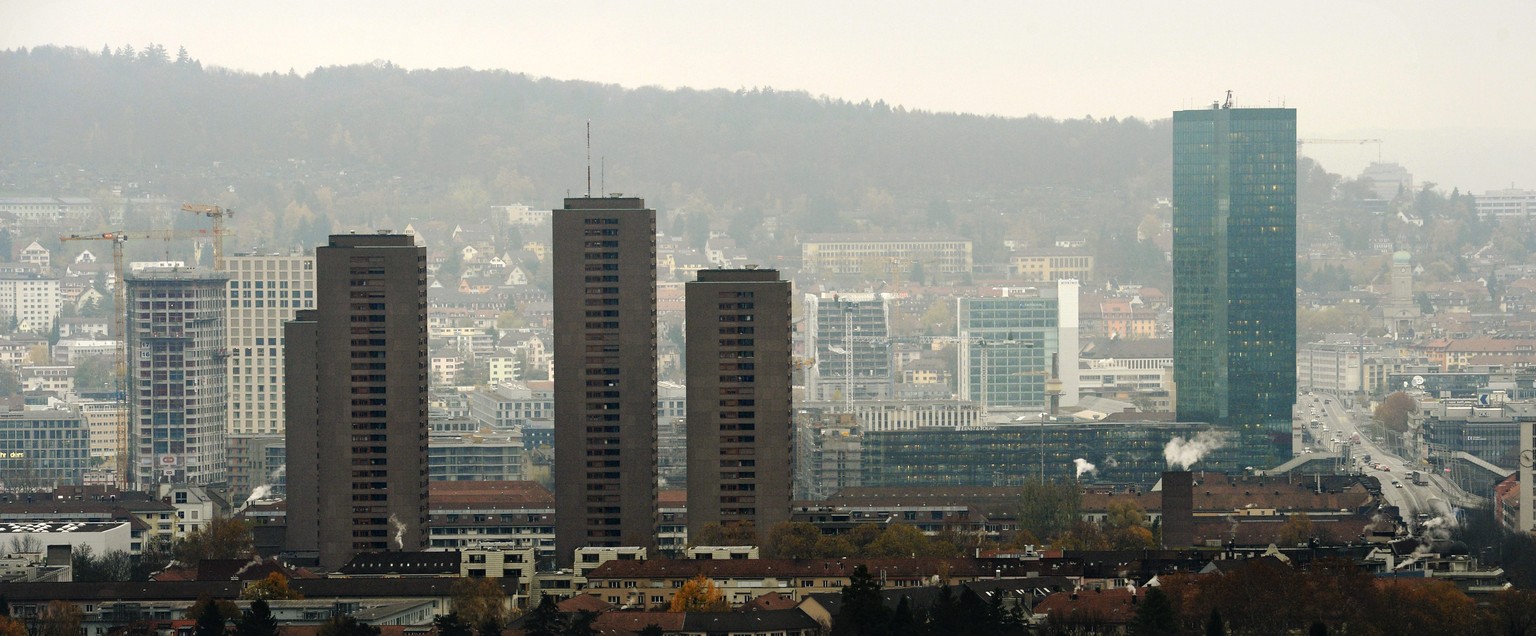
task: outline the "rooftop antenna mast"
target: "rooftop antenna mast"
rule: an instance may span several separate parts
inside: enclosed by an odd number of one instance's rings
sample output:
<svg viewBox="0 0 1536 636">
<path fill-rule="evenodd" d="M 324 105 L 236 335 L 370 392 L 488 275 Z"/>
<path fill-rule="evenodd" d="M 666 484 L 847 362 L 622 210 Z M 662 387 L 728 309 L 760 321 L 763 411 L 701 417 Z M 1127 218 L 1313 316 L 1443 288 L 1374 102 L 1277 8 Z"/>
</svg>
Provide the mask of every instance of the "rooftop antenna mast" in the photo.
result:
<svg viewBox="0 0 1536 636">
<path fill-rule="evenodd" d="M 590 119 L 586 123 L 586 165 L 587 163 L 586 195 L 589 199 L 591 196 L 591 167 L 590 163 L 591 147 Z"/>
</svg>

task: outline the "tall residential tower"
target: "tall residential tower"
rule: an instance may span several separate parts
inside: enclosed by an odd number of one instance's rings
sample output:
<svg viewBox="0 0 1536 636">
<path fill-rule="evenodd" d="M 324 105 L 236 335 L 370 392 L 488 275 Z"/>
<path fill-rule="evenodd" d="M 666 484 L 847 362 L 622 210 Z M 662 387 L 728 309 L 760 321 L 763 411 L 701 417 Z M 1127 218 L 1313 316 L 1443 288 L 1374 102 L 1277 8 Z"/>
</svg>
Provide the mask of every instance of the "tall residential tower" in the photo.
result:
<svg viewBox="0 0 1536 636">
<path fill-rule="evenodd" d="M 554 402 L 557 560 L 568 564 L 576 547 L 654 546 L 658 511 L 656 416 L 657 412 L 656 215 L 640 198 L 566 198 L 563 209 L 553 212 L 554 352 L 555 359 Z"/>
<path fill-rule="evenodd" d="M 315 554 L 321 567 L 336 568 L 360 552 L 424 549 L 428 532 L 428 393 L 426 253 L 407 234 L 331 235 L 329 245 L 316 249 L 315 309 L 300 310 L 285 328 L 287 392 L 285 398 L 288 493 L 288 550 L 300 554 Z"/>
<path fill-rule="evenodd" d="M 774 270 L 750 269 L 742 270 L 699 270 L 697 281 L 686 284 L 688 519 L 690 536 L 698 537 L 706 524 L 715 523 L 725 526 L 752 524 L 762 539 L 775 524 L 789 520 L 792 485 L 791 348 L 791 285 Z"/>
<path fill-rule="evenodd" d="M 1237 433 L 1243 461 L 1266 467 L 1289 455 L 1291 411 L 1296 392 L 1296 110 L 1279 108 L 1249 109 L 1216 108 L 1174 112 L 1173 169 L 1173 262 L 1174 352 L 1178 418 L 1182 421 L 1207 421 Z"/>
</svg>

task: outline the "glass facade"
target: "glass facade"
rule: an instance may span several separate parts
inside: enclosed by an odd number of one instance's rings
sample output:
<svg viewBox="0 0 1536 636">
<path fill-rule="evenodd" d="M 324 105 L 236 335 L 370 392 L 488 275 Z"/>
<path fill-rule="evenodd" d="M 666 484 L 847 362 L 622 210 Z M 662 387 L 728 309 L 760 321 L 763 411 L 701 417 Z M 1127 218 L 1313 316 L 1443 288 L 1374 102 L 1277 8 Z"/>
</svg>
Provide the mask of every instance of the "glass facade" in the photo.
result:
<svg viewBox="0 0 1536 636">
<path fill-rule="evenodd" d="M 1295 401 L 1295 333 L 1296 115 L 1295 109 L 1215 109 L 1174 112 L 1173 171 L 1173 213 L 1174 343 L 1178 420 L 1207 421 L 1240 433 L 1249 463 L 1272 465 L 1289 456 L 1291 407 Z"/>
<path fill-rule="evenodd" d="M 1046 382 L 1050 375 L 1052 355 L 1060 351 L 1058 299 L 1042 297 L 1002 297 L 998 298 L 962 298 L 957 300 L 957 326 L 961 343 L 960 368 L 964 369 L 960 382 L 960 399 L 978 402 L 985 400 L 987 406 L 1016 406 L 1042 408 L 1047 405 Z"/>
<path fill-rule="evenodd" d="M 55 487 L 59 485 L 80 483 L 81 475 L 89 467 L 89 430 L 87 422 L 77 411 L 52 411 L 40 412 L 12 411 L 0 413 L 0 486 L 13 490 Z"/>
<path fill-rule="evenodd" d="M 982 429 L 928 429 L 867 432 L 863 435 L 862 485 L 868 487 L 1002 486 L 1018 485 L 1043 473 L 1047 481 L 1076 478 L 1075 459 L 1083 458 L 1097 467 L 1082 479 L 1091 483 L 1128 484 L 1151 487 L 1167 467 L 1163 449 L 1173 437 L 1191 437 L 1211 427 L 1201 423 L 1134 422 L 1015 424 Z M 1196 470 L 1241 471 L 1234 449 L 1222 448 L 1195 465 Z"/>
</svg>

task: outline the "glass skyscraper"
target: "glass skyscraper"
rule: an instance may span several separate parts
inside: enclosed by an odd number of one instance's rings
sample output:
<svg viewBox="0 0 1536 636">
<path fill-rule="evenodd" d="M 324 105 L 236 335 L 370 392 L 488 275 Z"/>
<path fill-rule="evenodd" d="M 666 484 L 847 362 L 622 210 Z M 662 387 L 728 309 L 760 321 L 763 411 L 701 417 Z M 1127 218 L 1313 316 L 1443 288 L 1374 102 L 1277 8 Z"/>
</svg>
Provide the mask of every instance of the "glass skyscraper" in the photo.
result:
<svg viewBox="0 0 1536 636">
<path fill-rule="evenodd" d="M 1253 466 L 1272 465 L 1289 456 L 1291 409 L 1295 401 L 1296 329 L 1296 110 L 1279 108 L 1247 109 L 1214 108 L 1173 113 L 1173 282 L 1175 378 L 1179 421 L 1206 421 L 1239 434 L 1244 455 Z"/>
</svg>

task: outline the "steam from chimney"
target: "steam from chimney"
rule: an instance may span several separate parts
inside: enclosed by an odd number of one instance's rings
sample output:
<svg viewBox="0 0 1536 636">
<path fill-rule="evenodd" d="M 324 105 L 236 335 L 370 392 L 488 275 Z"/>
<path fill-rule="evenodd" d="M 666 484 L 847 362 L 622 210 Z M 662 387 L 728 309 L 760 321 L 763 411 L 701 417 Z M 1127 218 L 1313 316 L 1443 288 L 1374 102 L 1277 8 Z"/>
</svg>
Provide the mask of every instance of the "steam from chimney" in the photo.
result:
<svg viewBox="0 0 1536 636">
<path fill-rule="evenodd" d="M 1081 458 L 1073 459 L 1076 473 L 1075 476 L 1080 479 L 1085 473 L 1096 471 L 1096 466 L 1085 459 Z"/>
<path fill-rule="evenodd" d="M 241 507 L 247 507 L 260 500 L 270 495 L 272 491 L 272 486 L 263 484 L 254 488 Z"/>
<path fill-rule="evenodd" d="M 1175 437 L 1165 446 L 1164 454 L 1169 469 L 1186 470 L 1210 452 L 1224 446 L 1225 441 L 1221 435 L 1212 431 L 1203 431 L 1191 438 Z"/>
<path fill-rule="evenodd" d="M 395 514 L 391 513 L 388 519 L 390 526 L 395 530 L 394 541 L 398 549 L 403 550 L 403 538 L 407 528 L 405 524 L 399 520 Z"/>
</svg>

